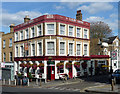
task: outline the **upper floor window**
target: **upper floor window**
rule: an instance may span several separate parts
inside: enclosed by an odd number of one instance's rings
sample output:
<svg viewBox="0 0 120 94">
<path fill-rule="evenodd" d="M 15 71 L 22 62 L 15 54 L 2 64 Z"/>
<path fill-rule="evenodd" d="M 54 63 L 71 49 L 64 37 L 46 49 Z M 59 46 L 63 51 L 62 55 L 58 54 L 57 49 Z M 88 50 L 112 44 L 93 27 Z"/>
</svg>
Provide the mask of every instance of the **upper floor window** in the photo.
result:
<svg viewBox="0 0 120 94">
<path fill-rule="evenodd" d="M 10 52 L 9 57 L 10 61 L 12 61 L 12 52 Z"/>
<path fill-rule="evenodd" d="M 6 53 L 4 53 L 3 56 L 3 60 L 5 63 L 6 59 Z"/>
<path fill-rule="evenodd" d="M 26 39 L 30 38 L 29 37 L 29 32 L 27 28 L 26 30 Z"/>
<path fill-rule="evenodd" d="M 74 33 L 73 29 L 74 30 L 72 26 L 69 26 L 69 36 L 73 36 L 73 31 Z"/>
<path fill-rule="evenodd" d="M 21 56 L 25 55 L 24 54 L 24 50 L 22 45 L 21 47 Z"/>
<path fill-rule="evenodd" d="M 42 26 L 40 24 L 37 28 L 38 34 L 39 36 L 42 35 Z"/>
<path fill-rule="evenodd" d="M 35 37 L 35 31 L 33 26 L 32 29 L 31 27 L 32 37 Z"/>
<path fill-rule="evenodd" d="M 77 29 L 77 37 L 81 38 L 80 37 L 80 30 L 82 29 L 78 28 Z"/>
<path fill-rule="evenodd" d="M 73 43 L 69 43 L 69 55 L 73 55 Z"/>
<path fill-rule="evenodd" d="M 65 42 L 60 42 L 60 54 L 65 54 Z"/>
<path fill-rule="evenodd" d="M 18 40 L 18 32 L 17 31 L 15 35 L 16 37 L 15 38 L 17 42 Z"/>
<path fill-rule="evenodd" d="M 47 24 L 47 34 L 51 34 L 50 35 L 54 34 L 54 24 Z"/>
<path fill-rule="evenodd" d="M 16 57 L 18 57 L 18 46 L 16 46 Z"/>
<path fill-rule="evenodd" d="M 88 33 L 87 29 L 84 29 L 84 38 L 88 39 L 87 38 L 88 36 L 87 33 Z"/>
<path fill-rule="evenodd" d="M 35 44 L 32 44 L 32 56 L 35 56 Z"/>
<path fill-rule="evenodd" d="M 54 42 L 47 42 L 47 54 L 53 54 L 51 55 L 55 54 L 55 51 Z"/>
<path fill-rule="evenodd" d="M 77 44 L 77 55 L 80 55 L 81 51 L 80 48 L 81 50 L 81 45 L 79 44 Z"/>
<path fill-rule="evenodd" d="M 84 44 L 84 55 L 87 55 L 87 46 L 88 48 L 87 44 Z"/>
<path fill-rule="evenodd" d="M 38 49 L 39 55 L 42 55 L 42 43 L 40 41 L 38 44 Z"/>
<path fill-rule="evenodd" d="M 21 40 L 23 40 L 23 31 L 21 31 Z"/>
<path fill-rule="evenodd" d="M 65 35 L 65 25 L 60 24 L 60 35 Z"/>
<path fill-rule="evenodd" d="M 6 42 L 7 41 L 3 40 L 3 48 L 5 48 Z"/>
<path fill-rule="evenodd" d="M 9 43 L 9 47 L 12 47 L 12 38 L 10 38 Z"/>
</svg>

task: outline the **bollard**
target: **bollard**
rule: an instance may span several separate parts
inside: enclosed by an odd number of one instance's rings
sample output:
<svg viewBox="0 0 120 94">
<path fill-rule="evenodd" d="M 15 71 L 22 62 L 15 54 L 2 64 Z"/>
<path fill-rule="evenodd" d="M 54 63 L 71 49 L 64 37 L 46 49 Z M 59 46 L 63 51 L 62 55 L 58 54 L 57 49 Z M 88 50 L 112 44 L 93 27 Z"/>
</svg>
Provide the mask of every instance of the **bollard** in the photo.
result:
<svg viewBox="0 0 120 94">
<path fill-rule="evenodd" d="M 15 81 L 15 87 L 17 85 L 16 82 L 16 78 Z"/>
<path fill-rule="evenodd" d="M 10 78 L 9 80 L 9 86 L 11 83 Z"/>
<path fill-rule="evenodd" d="M 3 85 L 5 85 L 5 79 L 3 79 Z"/>
<path fill-rule="evenodd" d="M 112 79 L 111 88 L 112 91 L 114 91 L 114 79 Z"/>
<path fill-rule="evenodd" d="M 36 85 L 38 85 L 38 79 L 36 79 Z"/>
<path fill-rule="evenodd" d="M 40 86 L 42 86 L 41 79 L 40 77 Z"/>
<path fill-rule="evenodd" d="M 28 81 L 27 85 L 29 86 L 29 78 Z"/>
<path fill-rule="evenodd" d="M 22 79 L 20 79 L 21 84 L 22 86 Z"/>
</svg>

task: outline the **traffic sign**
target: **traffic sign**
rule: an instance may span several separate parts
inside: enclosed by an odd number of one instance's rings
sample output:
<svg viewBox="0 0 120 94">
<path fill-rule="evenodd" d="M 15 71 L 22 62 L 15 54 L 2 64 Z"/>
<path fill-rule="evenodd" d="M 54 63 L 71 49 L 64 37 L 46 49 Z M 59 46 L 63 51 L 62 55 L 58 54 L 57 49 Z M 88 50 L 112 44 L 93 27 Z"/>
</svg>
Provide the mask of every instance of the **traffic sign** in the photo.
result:
<svg viewBox="0 0 120 94">
<path fill-rule="evenodd" d="M 117 60 L 117 52 L 116 51 L 112 51 L 111 54 L 112 61 L 113 60 Z"/>
</svg>

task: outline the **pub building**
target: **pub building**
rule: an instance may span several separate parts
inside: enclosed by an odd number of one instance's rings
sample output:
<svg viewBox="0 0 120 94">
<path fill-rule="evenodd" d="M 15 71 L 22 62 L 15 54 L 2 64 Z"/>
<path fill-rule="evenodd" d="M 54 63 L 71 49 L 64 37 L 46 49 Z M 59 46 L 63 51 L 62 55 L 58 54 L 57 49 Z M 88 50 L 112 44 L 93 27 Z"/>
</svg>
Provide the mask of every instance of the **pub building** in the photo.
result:
<svg viewBox="0 0 120 94">
<path fill-rule="evenodd" d="M 70 18 L 65 16 L 54 14 L 56 15 L 44 15 L 37 18 L 31 20 L 27 15 L 24 19 L 24 23 L 18 25 L 14 27 L 14 49 L 15 53 L 14 60 L 14 64 L 15 70 L 14 68 L 14 73 L 15 75 L 17 70 L 20 73 L 24 73 L 25 76 L 28 76 L 28 73 L 32 73 L 33 77 L 35 78 L 39 78 L 39 75 L 42 74 L 42 78 L 48 80 L 52 80 L 59 79 L 60 75 L 62 75 L 67 74 L 69 78 L 77 77 L 79 72 L 81 76 L 87 75 L 85 74 L 90 75 L 89 67 L 90 68 L 91 67 L 90 54 L 90 23 L 83 21 L 82 20 L 82 15 L 81 10 L 78 10 L 76 15 L 76 19 Z M 93 64 L 92 62 L 93 66 L 94 68 L 94 62 Z M 93 76 L 94 74 L 94 69 L 93 71 Z"/>
</svg>

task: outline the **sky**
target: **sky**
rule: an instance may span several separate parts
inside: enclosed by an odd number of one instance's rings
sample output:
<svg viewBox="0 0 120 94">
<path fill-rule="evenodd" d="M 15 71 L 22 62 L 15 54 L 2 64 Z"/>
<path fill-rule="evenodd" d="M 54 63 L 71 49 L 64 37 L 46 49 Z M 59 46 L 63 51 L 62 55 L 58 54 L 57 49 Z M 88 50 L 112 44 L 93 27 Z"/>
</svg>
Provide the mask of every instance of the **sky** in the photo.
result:
<svg viewBox="0 0 120 94">
<path fill-rule="evenodd" d="M 113 2 L 113 0 L 106 0 L 106 2 L 77 2 L 81 0 L 79 0 L 75 2 L 75 0 L 61 0 L 58 2 L 48 2 L 45 0 L 45 2 L 39 2 L 36 0 L 33 1 L 31 0 L 24 2 L 25 0 L 21 0 L 22 2 L 16 2 L 20 0 L 15 0 L 14 1 L 14 2 L 11 0 L 11 2 L 8 2 L 8 0 L 6 0 L 0 4 L 0 12 L 3 14 L 1 15 L 0 13 L 0 16 L 2 16 L 2 19 L 0 19 L 2 23 L 0 30 L 3 32 L 7 33 L 10 32 L 9 26 L 13 23 L 16 25 L 23 23 L 25 15 L 29 15 L 31 19 L 38 17 L 42 15 L 49 14 L 57 14 L 65 16 L 72 18 L 76 18 L 76 14 L 77 10 L 81 10 L 83 15 L 83 21 L 89 21 L 87 22 L 98 21 L 102 21 L 108 24 L 112 30 L 113 31 L 113 35 L 118 35 L 118 2 Z M 90 0 L 86 0 L 88 1 Z M 92 0 L 94 1 L 96 0 Z"/>
</svg>

